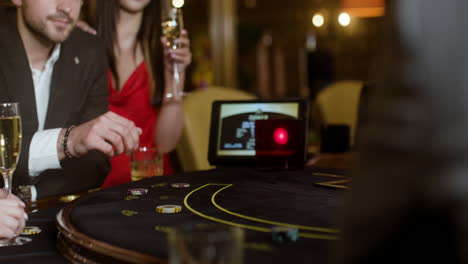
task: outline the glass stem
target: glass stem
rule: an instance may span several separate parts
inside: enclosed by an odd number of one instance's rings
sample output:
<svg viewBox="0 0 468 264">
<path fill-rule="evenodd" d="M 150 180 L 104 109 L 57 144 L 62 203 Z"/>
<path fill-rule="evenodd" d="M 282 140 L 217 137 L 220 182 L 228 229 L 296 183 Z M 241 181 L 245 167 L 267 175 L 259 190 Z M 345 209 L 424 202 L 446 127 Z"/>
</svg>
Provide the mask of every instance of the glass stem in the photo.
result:
<svg viewBox="0 0 468 264">
<path fill-rule="evenodd" d="M 12 187 L 11 189 L 12 183 L 12 172 L 11 170 L 7 170 L 3 173 L 2 173 L 4 180 L 4 190 L 8 193 L 6 194 L 11 195 L 12 191 Z"/>
<path fill-rule="evenodd" d="M 173 96 L 177 96 L 179 95 L 178 91 L 178 87 L 180 83 L 180 74 L 179 72 L 177 63 L 175 63 L 173 64 L 174 70 L 173 68 L 174 74 L 174 83 L 173 92 Z"/>
</svg>

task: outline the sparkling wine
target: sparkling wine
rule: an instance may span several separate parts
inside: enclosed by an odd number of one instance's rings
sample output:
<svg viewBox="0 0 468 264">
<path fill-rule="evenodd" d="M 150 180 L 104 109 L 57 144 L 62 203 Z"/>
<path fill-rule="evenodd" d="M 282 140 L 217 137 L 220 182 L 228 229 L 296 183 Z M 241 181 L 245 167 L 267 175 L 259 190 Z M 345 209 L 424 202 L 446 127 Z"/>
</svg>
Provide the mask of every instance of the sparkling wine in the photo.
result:
<svg viewBox="0 0 468 264">
<path fill-rule="evenodd" d="M 167 40 L 167 45 L 173 49 L 177 49 L 177 45 L 175 42 L 176 39 L 180 37 L 181 31 L 181 27 L 179 22 L 175 19 L 169 19 L 167 20 L 166 20 L 161 23 L 162 29 L 162 31 Z"/>
<path fill-rule="evenodd" d="M 11 174 L 16 168 L 16 165 L 18 161 L 19 156 L 21 147 L 21 118 L 18 116 L 14 116 L 12 117 L 0 117 L 0 169 L 3 174 L 9 170 Z"/>
<path fill-rule="evenodd" d="M 19 107 L 19 103 L 12 102 L 14 103 L 1 103 L 0 106 L 0 171 L 3 177 L 4 187 L 5 192 L 11 195 L 13 173 L 16 168 L 20 153 L 22 133 L 21 128 L 21 120 Z M 33 240 L 30 238 L 17 236 L 10 239 L 4 239 L 0 240 L 0 247 L 7 247 L 27 244 Z"/>
</svg>

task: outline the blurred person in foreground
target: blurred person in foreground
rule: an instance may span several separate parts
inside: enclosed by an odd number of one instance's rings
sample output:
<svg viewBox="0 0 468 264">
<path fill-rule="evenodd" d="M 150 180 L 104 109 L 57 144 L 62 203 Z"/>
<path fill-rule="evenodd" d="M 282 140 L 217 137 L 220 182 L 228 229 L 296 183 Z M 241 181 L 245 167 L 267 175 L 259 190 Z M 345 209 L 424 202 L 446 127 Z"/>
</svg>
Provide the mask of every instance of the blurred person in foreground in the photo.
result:
<svg viewBox="0 0 468 264">
<path fill-rule="evenodd" d="M 19 195 L 26 200 L 86 190 L 100 186 L 109 169 L 108 157 L 135 149 L 138 143 L 141 130 L 130 121 L 111 112 L 107 112 L 107 67 L 104 48 L 94 36 L 75 28 L 82 4 L 82 0 L 12 0 L 14 7 L 1 7 L 0 12 L 0 77 L 0 102 L 20 102 L 23 135 L 20 159 L 13 178 L 13 186 L 19 187 Z"/>
<path fill-rule="evenodd" d="M 4 190 L 0 190 L 0 242 L 3 240 L 7 240 L 11 239 L 20 234 L 23 229 L 25 225 L 25 221 L 29 218 L 25 212 L 25 205 L 19 198 L 12 194 L 8 195 Z"/>
<path fill-rule="evenodd" d="M 468 6 L 467 0 L 440 1 L 436 0 L 396 0 L 387 2 L 387 22 L 376 84 L 370 95 L 368 120 L 360 132 L 360 155 L 356 172 L 353 177 L 344 212 L 338 263 L 468 263 L 468 160 L 468 47 L 465 42 L 468 37 L 468 21 L 465 17 Z"/>
<path fill-rule="evenodd" d="M 190 51 L 190 42 L 184 29 L 180 38 L 176 40 L 179 47 L 174 50 L 166 45 L 166 40 L 162 35 L 160 1 L 142 0 L 106 0 L 96 2 L 96 16 L 98 36 L 104 40 L 109 61 L 109 106 L 111 110 L 130 120 L 143 129 L 140 139 L 140 147 L 157 147 L 158 151 L 164 154 L 164 174 L 171 174 L 172 170 L 167 153 L 175 149 L 181 135 L 183 126 L 183 114 L 182 97 L 178 94 L 184 90 L 185 69 L 191 63 L 192 55 Z M 112 169 L 105 181 L 103 187 L 131 182 L 130 163 L 130 156 L 126 153 L 113 157 L 111 161 Z M 179 83 L 174 82 L 173 63 L 177 63 L 181 78 Z M 172 94 L 174 84 L 178 92 Z"/>
</svg>

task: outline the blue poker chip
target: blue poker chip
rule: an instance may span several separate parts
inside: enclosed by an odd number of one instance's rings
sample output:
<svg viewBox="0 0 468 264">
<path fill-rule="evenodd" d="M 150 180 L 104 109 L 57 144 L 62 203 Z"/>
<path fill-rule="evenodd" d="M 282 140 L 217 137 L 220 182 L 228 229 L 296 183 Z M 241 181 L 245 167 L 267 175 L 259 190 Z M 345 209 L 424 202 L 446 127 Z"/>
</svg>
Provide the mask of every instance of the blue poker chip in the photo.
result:
<svg viewBox="0 0 468 264">
<path fill-rule="evenodd" d="M 297 228 L 281 226 L 274 226 L 272 229 L 272 238 L 273 242 L 279 243 L 288 242 L 294 242 L 298 240 L 299 238 L 299 232 Z"/>
</svg>

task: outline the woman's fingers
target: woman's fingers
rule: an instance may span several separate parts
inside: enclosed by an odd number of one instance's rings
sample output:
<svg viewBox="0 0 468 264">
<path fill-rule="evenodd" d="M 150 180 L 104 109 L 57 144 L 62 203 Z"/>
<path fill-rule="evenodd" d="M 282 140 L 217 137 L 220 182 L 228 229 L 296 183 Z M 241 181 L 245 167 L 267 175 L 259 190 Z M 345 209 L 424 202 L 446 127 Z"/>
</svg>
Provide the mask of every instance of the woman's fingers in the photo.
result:
<svg viewBox="0 0 468 264">
<path fill-rule="evenodd" d="M 16 199 L 12 195 L 8 198 L 0 200 L 0 239 L 9 239 L 19 234 L 24 227 L 26 221 L 28 217 L 24 210 L 24 204 Z"/>
</svg>

